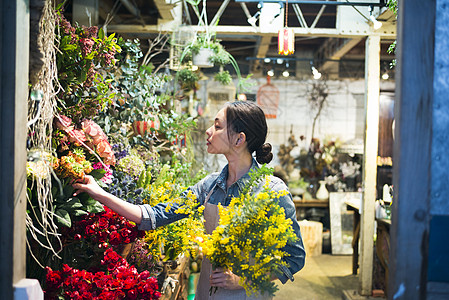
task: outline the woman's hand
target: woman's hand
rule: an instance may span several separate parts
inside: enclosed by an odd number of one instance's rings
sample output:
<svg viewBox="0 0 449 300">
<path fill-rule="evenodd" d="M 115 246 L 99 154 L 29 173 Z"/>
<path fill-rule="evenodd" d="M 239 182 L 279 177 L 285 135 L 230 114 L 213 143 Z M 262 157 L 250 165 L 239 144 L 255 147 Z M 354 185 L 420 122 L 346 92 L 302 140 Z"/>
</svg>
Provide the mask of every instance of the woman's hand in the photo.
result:
<svg viewBox="0 0 449 300">
<path fill-rule="evenodd" d="M 89 175 L 87 175 L 82 179 L 80 179 L 75 182 L 72 182 L 72 185 L 75 189 L 73 196 L 76 196 L 81 193 L 84 192 L 88 193 L 92 198 L 96 200 L 100 200 L 102 194 L 106 192 L 98 185 L 93 177 Z"/>
<path fill-rule="evenodd" d="M 84 178 L 72 183 L 72 186 L 76 189 L 72 196 L 76 196 L 81 193 L 84 192 L 88 193 L 90 197 L 109 207 L 111 209 L 120 215 L 136 223 L 136 224 L 140 224 L 142 220 L 142 214 L 141 209 L 137 206 L 122 200 L 111 194 L 105 191 L 96 183 L 95 179 L 91 176 L 87 175 Z"/>
<path fill-rule="evenodd" d="M 234 290 L 239 289 L 243 289 L 243 288 L 239 283 L 240 277 L 236 275 L 229 270 L 221 268 L 216 268 L 218 269 L 213 270 L 211 275 L 210 278 L 210 285 L 213 286 L 220 287 L 226 289 Z"/>
</svg>

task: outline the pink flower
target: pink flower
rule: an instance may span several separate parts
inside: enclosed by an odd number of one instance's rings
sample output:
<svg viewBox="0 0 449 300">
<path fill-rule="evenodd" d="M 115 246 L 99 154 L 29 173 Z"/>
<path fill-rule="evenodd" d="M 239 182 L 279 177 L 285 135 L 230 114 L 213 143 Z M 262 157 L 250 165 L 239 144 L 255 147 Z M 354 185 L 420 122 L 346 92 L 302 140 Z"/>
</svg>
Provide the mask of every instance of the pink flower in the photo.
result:
<svg viewBox="0 0 449 300">
<path fill-rule="evenodd" d="M 79 40 L 82 52 L 82 55 L 85 56 L 93 51 L 92 50 L 92 49 L 95 42 L 91 39 L 87 38 L 82 38 Z"/>
<path fill-rule="evenodd" d="M 73 143 L 78 146 L 81 146 L 81 142 L 83 143 L 87 141 L 87 139 L 83 131 L 82 130 L 72 129 L 74 130 L 66 131 L 69 137 L 69 141 Z"/>
<path fill-rule="evenodd" d="M 103 169 L 107 172 L 105 174 L 100 180 L 106 184 L 108 184 L 112 183 L 112 172 L 111 168 L 107 165 L 105 165 L 100 162 L 98 162 L 92 166 L 94 170 L 95 169 Z"/>
<path fill-rule="evenodd" d="M 81 124 L 83 131 L 91 138 L 94 145 L 98 145 L 101 141 L 106 140 L 107 140 L 107 136 L 104 133 L 100 126 L 91 120 L 85 119 Z"/>
<path fill-rule="evenodd" d="M 72 119 L 69 118 L 69 117 L 62 115 L 58 115 L 57 117 L 56 115 L 55 126 L 59 129 L 67 132 L 73 130 L 74 126 L 72 124 Z"/>
</svg>

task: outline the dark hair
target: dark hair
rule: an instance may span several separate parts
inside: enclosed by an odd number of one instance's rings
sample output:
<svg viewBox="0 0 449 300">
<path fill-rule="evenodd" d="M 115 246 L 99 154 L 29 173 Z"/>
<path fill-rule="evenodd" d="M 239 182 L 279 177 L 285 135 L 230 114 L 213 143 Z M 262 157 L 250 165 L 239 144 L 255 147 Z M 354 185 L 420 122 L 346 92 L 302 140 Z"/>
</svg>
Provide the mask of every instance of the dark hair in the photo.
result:
<svg viewBox="0 0 449 300">
<path fill-rule="evenodd" d="M 267 132 L 267 125 L 265 115 L 261 108 L 257 106 L 254 102 L 243 101 L 227 102 L 226 109 L 226 117 L 228 132 L 228 136 L 232 132 L 238 133 L 242 132 L 245 134 L 247 143 L 247 149 L 251 154 L 256 150 L 256 159 L 260 164 L 268 163 L 272 160 L 273 156 L 271 152 L 272 147 L 269 143 L 265 143 Z"/>
</svg>

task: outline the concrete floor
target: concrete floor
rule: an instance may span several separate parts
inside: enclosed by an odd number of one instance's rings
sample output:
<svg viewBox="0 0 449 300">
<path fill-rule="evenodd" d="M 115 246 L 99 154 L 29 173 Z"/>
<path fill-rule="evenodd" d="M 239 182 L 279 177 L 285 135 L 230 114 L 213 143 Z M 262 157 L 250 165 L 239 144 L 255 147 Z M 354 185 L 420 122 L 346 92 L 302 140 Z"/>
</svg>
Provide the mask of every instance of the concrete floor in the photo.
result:
<svg viewBox="0 0 449 300">
<path fill-rule="evenodd" d="M 295 275 L 295 279 L 293 282 L 289 281 L 284 285 L 278 282 L 279 291 L 275 295 L 274 300 L 282 300 L 286 299 L 291 300 L 327 300 L 342 299 L 343 294 L 343 290 L 357 290 L 358 284 L 358 275 L 352 275 L 352 256 L 348 255 L 338 255 L 322 254 L 322 255 L 306 258 L 305 267 Z"/>
</svg>

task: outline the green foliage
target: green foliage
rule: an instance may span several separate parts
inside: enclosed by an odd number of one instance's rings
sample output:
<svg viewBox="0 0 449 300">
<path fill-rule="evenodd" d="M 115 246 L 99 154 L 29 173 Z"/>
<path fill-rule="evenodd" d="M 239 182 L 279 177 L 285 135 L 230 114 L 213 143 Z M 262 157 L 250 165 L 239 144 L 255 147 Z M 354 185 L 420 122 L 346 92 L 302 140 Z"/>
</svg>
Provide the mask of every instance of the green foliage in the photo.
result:
<svg viewBox="0 0 449 300">
<path fill-rule="evenodd" d="M 387 0 L 387 5 L 390 10 L 397 16 L 398 8 L 398 0 Z"/>
<path fill-rule="evenodd" d="M 230 75 L 229 71 L 225 70 L 218 73 L 214 76 L 214 80 L 222 84 L 223 85 L 228 85 L 231 83 L 232 79 L 231 75 Z"/>
<path fill-rule="evenodd" d="M 172 109 L 171 104 L 172 99 L 169 94 L 170 92 L 168 88 L 171 76 L 164 74 L 154 74 L 152 65 L 140 65 L 139 60 L 143 55 L 140 49 L 140 41 L 136 39 L 134 40 L 120 40 L 119 44 L 122 49 L 117 61 L 118 71 L 112 77 L 111 85 L 117 90 L 117 96 L 115 102 L 107 107 L 107 109 L 100 113 L 97 123 L 103 127 L 105 132 L 114 140 L 119 141 L 127 140 L 131 146 L 140 145 L 149 149 L 153 146 L 157 146 L 161 144 L 173 144 L 176 139 L 190 130 L 196 125 L 196 121 L 192 118 L 186 115 L 178 114 Z M 131 124 L 135 121 L 152 120 L 157 120 L 160 122 L 160 127 L 157 131 L 153 129 L 153 134 L 148 137 L 136 136 L 126 130 L 126 124 Z"/>
<path fill-rule="evenodd" d="M 398 0 L 388 0 L 387 3 L 388 8 L 397 16 L 398 10 Z M 389 47 L 387 51 L 389 54 L 396 53 L 396 41 L 397 43 L 396 39 Z M 392 59 L 394 60 L 390 63 L 390 68 L 394 68 L 396 65 L 396 59 Z"/>
<path fill-rule="evenodd" d="M 198 72 L 196 72 L 188 68 L 183 68 L 177 72 L 177 77 L 182 89 L 187 91 L 195 89 L 197 89 L 197 82 L 199 81 L 199 77 Z"/>
<path fill-rule="evenodd" d="M 98 31 L 97 27 L 73 26 L 59 13 L 58 23 L 56 29 L 56 39 L 55 43 L 58 48 L 56 60 L 58 72 L 58 80 L 61 87 L 58 97 L 58 109 L 71 118 L 76 122 L 84 118 L 89 118 L 95 115 L 109 103 L 111 102 L 115 95 L 114 91 L 110 89 L 110 79 L 108 75 L 114 68 L 115 59 L 114 55 L 121 50 L 114 35 L 106 36 L 102 30 Z"/>
<path fill-rule="evenodd" d="M 250 179 L 246 184 L 243 190 L 242 189 L 242 194 L 245 194 L 249 192 L 256 186 L 260 183 L 265 176 L 268 176 L 273 174 L 274 169 L 272 168 L 267 167 L 265 163 L 258 169 L 254 170 L 249 173 Z"/>
</svg>

